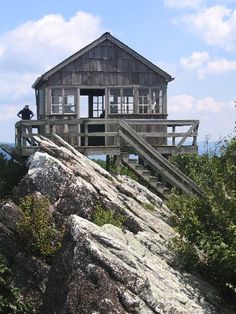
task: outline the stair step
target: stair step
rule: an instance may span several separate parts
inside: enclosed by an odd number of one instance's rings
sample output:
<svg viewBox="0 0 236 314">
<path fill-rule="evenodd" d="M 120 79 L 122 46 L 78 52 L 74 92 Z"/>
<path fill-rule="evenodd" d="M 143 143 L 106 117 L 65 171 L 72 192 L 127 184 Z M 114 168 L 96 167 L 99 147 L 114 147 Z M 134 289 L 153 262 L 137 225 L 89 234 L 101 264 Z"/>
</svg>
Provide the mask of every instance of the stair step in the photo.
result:
<svg viewBox="0 0 236 314">
<path fill-rule="evenodd" d="M 144 176 L 150 176 L 150 171 L 148 170 L 143 170 L 142 173 Z"/>
<path fill-rule="evenodd" d="M 136 163 L 135 166 L 135 168 L 139 170 L 144 168 L 143 167 L 143 166 L 139 164 Z"/>
<path fill-rule="evenodd" d="M 126 161 L 130 164 L 136 164 L 137 162 L 137 160 L 135 159 L 129 159 Z"/>
<path fill-rule="evenodd" d="M 167 188 L 164 188 L 163 191 L 164 193 L 169 194 L 171 193 L 171 189 Z"/>
<path fill-rule="evenodd" d="M 125 157 L 123 158 L 128 158 L 130 154 L 126 152 L 122 152 L 122 158 Z"/>
<path fill-rule="evenodd" d="M 171 190 L 169 188 L 165 188 L 162 192 L 162 193 L 165 198 L 169 198 L 171 194 Z"/>
<path fill-rule="evenodd" d="M 149 177 L 149 182 L 152 183 L 157 183 L 158 179 L 156 178 L 158 177 L 152 176 Z"/>
</svg>

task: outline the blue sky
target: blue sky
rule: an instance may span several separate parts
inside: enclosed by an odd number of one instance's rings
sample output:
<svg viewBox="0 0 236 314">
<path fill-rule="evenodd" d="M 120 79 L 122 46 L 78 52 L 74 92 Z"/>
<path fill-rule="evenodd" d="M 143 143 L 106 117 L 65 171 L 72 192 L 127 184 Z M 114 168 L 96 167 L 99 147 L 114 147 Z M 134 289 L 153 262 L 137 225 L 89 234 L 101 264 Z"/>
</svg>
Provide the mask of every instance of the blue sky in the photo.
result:
<svg viewBox="0 0 236 314">
<path fill-rule="evenodd" d="M 84 1 L 74 0 L 10 0 L 6 1 L 0 0 L 0 10 L 1 14 L 0 27 L 0 141 L 14 142 L 14 125 L 17 120 L 16 113 L 26 104 L 30 104 L 35 112 L 35 105 L 34 92 L 31 86 L 35 79 L 53 66 L 95 39 L 107 31 L 175 77 L 174 81 L 169 84 L 168 95 L 168 105 L 169 119 L 200 119 L 199 139 L 203 140 L 207 134 L 212 140 L 216 140 L 223 136 L 233 134 L 235 123 L 236 109 L 233 102 L 236 98 L 236 0 L 215 1 L 211 0 L 128 0 L 110 1 L 88 0 Z"/>
</svg>

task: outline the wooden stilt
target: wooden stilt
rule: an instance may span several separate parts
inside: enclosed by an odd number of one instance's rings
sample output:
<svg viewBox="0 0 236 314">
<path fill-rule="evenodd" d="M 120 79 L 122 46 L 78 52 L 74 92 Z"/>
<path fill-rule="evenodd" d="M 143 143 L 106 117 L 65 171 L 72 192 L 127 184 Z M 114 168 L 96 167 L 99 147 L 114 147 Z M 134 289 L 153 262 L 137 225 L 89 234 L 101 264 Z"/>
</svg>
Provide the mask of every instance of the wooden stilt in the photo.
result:
<svg viewBox="0 0 236 314">
<path fill-rule="evenodd" d="M 106 170 L 109 171 L 110 171 L 110 155 L 106 155 Z"/>
</svg>

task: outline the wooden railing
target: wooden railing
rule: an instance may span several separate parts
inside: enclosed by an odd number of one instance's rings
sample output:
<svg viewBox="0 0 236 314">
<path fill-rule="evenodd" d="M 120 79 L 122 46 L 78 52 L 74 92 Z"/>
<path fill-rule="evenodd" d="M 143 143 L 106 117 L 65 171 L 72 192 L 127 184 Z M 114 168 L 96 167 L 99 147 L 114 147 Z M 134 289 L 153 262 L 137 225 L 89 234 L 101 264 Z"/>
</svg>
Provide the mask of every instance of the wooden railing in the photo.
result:
<svg viewBox="0 0 236 314">
<path fill-rule="evenodd" d="M 95 147 L 102 146 L 108 148 L 124 148 L 127 144 L 121 138 L 119 133 L 120 127 L 120 121 L 124 121 L 144 139 L 152 146 L 160 149 L 160 153 L 170 153 L 178 151 L 187 152 L 197 152 L 197 136 L 199 121 L 195 120 L 184 120 L 130 119 L 93 119 L 81 118 L 83 119 L 61 120 L 23 120 L 16 123 L 16 149 L 31 149 L 34 143 L 33 136 L 39 134 L 50 138 L 51 134 L 57 134 L 74 147 L 80 149 L 87 147 Z"/>
<path fill-rule="evenodd" d="M 149 144 L 136 132 L 130 127 L 127 122 L 121 120 L 120 125 L 120 130 L 119 132 L 121 137 L 133 147 L 137 155 L 141 157 L 145 162 L 155 172 L 162 176 L 164 180 L 173 186 L 179 189 L 183 192 L 187 194 L 196 194 L 202 196 L 204 195 L 204 192 L 198 187 L 196 183 L 178 169 Z"/>
</svg>

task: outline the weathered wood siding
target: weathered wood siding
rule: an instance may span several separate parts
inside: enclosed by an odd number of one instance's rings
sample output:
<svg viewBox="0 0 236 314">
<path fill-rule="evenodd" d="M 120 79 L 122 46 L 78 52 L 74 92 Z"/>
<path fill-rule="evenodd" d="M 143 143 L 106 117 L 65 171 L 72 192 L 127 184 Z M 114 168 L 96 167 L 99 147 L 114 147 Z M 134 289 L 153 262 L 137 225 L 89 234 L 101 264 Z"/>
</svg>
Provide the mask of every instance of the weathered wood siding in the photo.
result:
<svg viewBox="0 0 236 314">
<path fill-rule="evenodd" d="M 92 49 L 51 76 L 48 81 L 49 86 L 73 85 L 76 86 L 117 86 L 122 85 L 159 86 L 165 86 L 165 79 L 141 62 L 108 40 L 105 40 L 97 46 Z"/>
</svg>

